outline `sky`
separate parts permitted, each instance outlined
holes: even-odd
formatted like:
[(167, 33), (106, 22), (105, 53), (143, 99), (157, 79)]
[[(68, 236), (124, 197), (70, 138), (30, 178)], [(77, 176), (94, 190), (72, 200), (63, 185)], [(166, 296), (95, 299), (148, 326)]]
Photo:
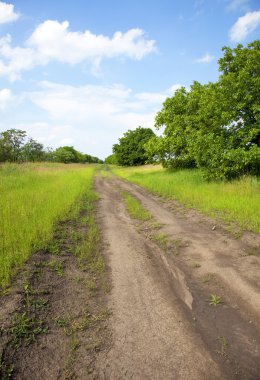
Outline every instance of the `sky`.
[(103, 159), (112, 153), (112, 147), (126, 131), (140, 126), (153, 129), (155, 114), (161, 110), (164, 100), (182, 86), (189, 87), (194, 80), (205, 83), (219, 79), (218, 60), (222, 55), (222, 46), (234, 47), (239, 43), (245, 45), (260, 37), (260, 0), (94, 0), (46, 0), (42, 1), (28, 0), (0, 1), (0, 132), (13, 128), (25, 130), (29, 136), (44, 144), (45, 147), (73, 146), (80, 151)]

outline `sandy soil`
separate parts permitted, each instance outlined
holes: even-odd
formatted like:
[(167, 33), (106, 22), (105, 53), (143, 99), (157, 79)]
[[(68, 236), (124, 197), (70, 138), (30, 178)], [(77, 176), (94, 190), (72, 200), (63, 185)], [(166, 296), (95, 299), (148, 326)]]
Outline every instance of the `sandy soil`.
[[(235, 239), (209, 219), (204, 217), (193, 211), (187, 211), (176, 203), (163, 200), (150, 194), (137, 186), (115, 178), (97, 177), (96, 188), (101, 196), (99, 212), (103, 235), (107, 248), (112, 275), (112, 290), (108, 303), (114, 315), (110, 320), (113, 337), (110, 350), (99, 354), (97, 365), (100, 379), (260, 379), (259, 350), (260, 346), (259, 325), (260, 307), (259, 284), (259, 257), (248, 255), (259, 244), (259, 236), (253, 235)], [(154, 218), (150, 223), (143, 223), (131, 220), (127, 213), (121, 195), (122, 190), (127, 191), (140, 201), (145, 208), (150, 211)], [(211, 293), (221, 296), (221, 304), (217, 306), (208, 305)], [(163, 248), (154, 242), (154, 236), (165, 235)]]

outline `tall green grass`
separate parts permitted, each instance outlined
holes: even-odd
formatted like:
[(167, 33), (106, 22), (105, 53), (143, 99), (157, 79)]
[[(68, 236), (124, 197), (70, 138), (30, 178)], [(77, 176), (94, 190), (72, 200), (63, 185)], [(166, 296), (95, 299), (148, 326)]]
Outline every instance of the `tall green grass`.
[(49, 164), (26, 164), (22, 165), (8, 164), (0, 166), (0, 287), (4, 287), (9, 283), (11, 275), (15, 273), (23, 264), (32, 252), (40, 248), (44, 247), (52, 235), (54, 223), (67, 216), (69, 210), (76, 212), (75, 208), (72, 207), (83, 194), (91, 194), (92, 180), (95, 169), (95, 166), (77, 165)]
[(148, 211), (144, 209), (139, 201), (133, 197), (128, 192), (124, 191), (121, 193), (126, 204), (126, 205), (128, 212), (132, 218), (144, 221), (150, 220), (152, 217), (152, 216)]
[(144, 167), (123, 168), (115, 167), (112, 169), (114, 173), (123, 178), (142, 186), (155, 193), (171, 199), (176, 199), (185, 205), (190, 208), (195, 208), (215, 218), (219, 218), (229, 223), (234, 222), (244, 230), (249, 230), (260, 233), (260, 181), (255, 177), (247, 177), (231, 182), (207, 182), (202, 176), (200, 170), (183, 170), (172, 172), (166, 170), (158, 166), (142, 166)]

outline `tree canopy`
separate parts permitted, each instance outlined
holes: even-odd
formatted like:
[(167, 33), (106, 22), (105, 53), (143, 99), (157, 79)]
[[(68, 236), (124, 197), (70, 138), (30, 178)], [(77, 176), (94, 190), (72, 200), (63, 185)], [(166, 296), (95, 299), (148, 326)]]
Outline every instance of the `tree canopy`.
[(11, 129), (0, 133), (0, 162), (10, 161), (11, 162), (20, 162), (29, 161), (33, 162), (38, 161), (50, 161), (66, 163), (100, 163), (104, 162), (97, 157), (90, 156), (92, 155), (82, 153), (78, 151), (72, 146), (66, 146), (60, 147), (55, 150), (48, 148), (44, 149), (42, 144), (31, 138), (26, 141), (27, 136), (26, 131)]
[(149, 159), (149, 157), (143, 145), (148, 142), (151, 138), (155, 136), (154, 132), (149, 128), (145, 128), (139, 127), (134, 130), (129, 130), (119, 139), (119, 143), (113, 146), (113, 152), (115, 156), (113, 158), (119, 165), (126, 166), (133, 166), (145, 164)]
[(176, 91), (172, 97), (165, 100), (162, 110), (156, 116), (155, 125), (157, 129), (164, 128), (163, 136), (153, 138), (145, 145), (149, 158), (153, 157), (160, 161), (166, 167), (172, 168), (195, 167), (202, 168), (207, 178), (228, 179), (245, 174), (259, 174), (260, 168), (260, 125), (259, 121), (260, 109), (260, 41), (257, 40), (245, 47), (239, 45), (234, 49), (223, 47), (224, 56), (219, 60), (219, 69), (221, 73), (218, 82), (203, 85), (197, 82), (192, 83), (189, 91), (183, 87)]

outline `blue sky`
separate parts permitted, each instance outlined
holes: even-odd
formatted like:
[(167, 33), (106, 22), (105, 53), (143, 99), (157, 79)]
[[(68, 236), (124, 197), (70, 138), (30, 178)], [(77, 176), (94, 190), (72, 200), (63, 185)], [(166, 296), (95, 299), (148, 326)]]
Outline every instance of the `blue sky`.
[(226, 45), (234, 47), (239, 43), (246, 44), (260, 37), (260, 0), (133, 0), (129, 1), (115, 0), (73, 0), (48, 0), (42, 1), (18, 0), (10, 2), (0, 1), (0, 132), (12, 128), (26, 130), (29, 135), (47, 146), (55, 148), (62, 145), (72, 145), (80, 151), (104, 158), (112, 152), (112, 146), (125, 131), (139, 126), (152, 127), (155, 115), (161, 109), (164, 99), (182, 85), (188, 87), (194, 80), (204, 83), (217, 80), (219, 74), (217, 61), (222, 55), (221, 48)]

